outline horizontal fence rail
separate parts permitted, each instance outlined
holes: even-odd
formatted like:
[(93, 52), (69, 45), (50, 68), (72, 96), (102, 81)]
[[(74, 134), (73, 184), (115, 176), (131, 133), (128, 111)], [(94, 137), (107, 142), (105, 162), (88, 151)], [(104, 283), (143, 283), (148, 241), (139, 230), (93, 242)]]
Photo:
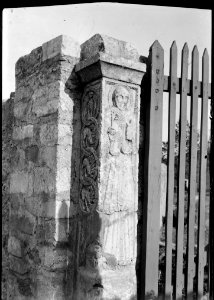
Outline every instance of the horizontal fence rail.
[[(142, 104), (146, 112), (143, 116), (144, 120), (144, 172), (143, 193), (141, 197), (144, 223), (143, 230), (141, 277), (141, 299), (152, 299), (156, 298), (167, 299), (201, 299), (204, 293), (205, 267), (207, 263), (206, 255), (210, 253), (205, 248), (205, 218), (207, 160), (208, 135), (208, 101), (211, 97), (211, 83), (209, 83), (209, 57), (206, 49), (202, 58), (202, 82), (199, 81), (199, 54), (196, 45), (193, 49), (191, 57), (191, 79), (188, 79), (189, 51), (187, 43), (183, 46), (181, 61), (181, 78), (177, 78), (177, 48), (175, 40), (170, 49), (170, 65), (169, 76), (164, 76), (164, 52), (159, 42), (155, 41), (151, 47), (149, 57), (145, 60), (147, 64), (147, 71), (142, 82)], [(161, 161), (163, 114), (163, 92), (169, 93), (168, 117), (167, 175), (166, 194), (165, 242), (160, 242), (160, 222)], [(176, 110), (177, 94), (180, 94), (178, 152), (175, 157), (175, 148), (176, 138), (175, 134), (176, 122)], [(164, 262), (163, 288), (158, 285), (160, 278), (159, 273), (159, 247), (165, 250), (160, 255)], [(189, 143), (187, 148), (188, 95), (190, 98), (190, 126)], [(200, 141), (198, 137), (198, 119), (199, 111), (201, 112), (200, 121)], [(173, 220), (174, 210), (174, 203), (176, 203), (176, 225)], [(177, 159), (177, 172), (175, 172), (175, 159)], [(173, 236), (176, 232), (176, 243), (173, 242)], [(196, 208), (198, 204), (198, 215), (196, 215)], [(188, 188), (185, 184), (188, 178)], [(198, 189), (198, 203), (196, 199)]]
[[(164, 84), (163, 91), (165, 92), (169, 92), (170, 78), (170, 76), (166, 76), (165, 74), (164, 79)], [(199, 81), (197, 85), (198, 93), (198, 97), (201, 98), (202, 98), (203, 92), (203, 82), (201, 82)], [(187, 96), (191, 96), (192, 91), (191, 90), (191, 80), (187, 79), (186, 86), (187, 92)], [(179, 94), (181, 93), (181, 78), (177, 78), (176, 83), (176, 93)], [(211, 85), (209, 82), (208, 85), (207, 90), (208, 94), (208, 98), (211, 99)]]

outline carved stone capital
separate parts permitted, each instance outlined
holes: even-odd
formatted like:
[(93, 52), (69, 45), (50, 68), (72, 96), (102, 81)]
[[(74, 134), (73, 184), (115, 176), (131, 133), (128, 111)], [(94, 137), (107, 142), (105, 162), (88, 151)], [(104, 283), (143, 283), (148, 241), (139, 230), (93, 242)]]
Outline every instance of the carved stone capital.
[(75, 69), (76, 73), (80, 76), (81, 81), (85, 84), (103, 77), (112, 78), (110, 79), (125, 81), (125, 82), (140, 85), (144, 74), (146, 70), (146, 65), (140, 61), (140, 56), (135, 48), (134, 48), (128, 43), (121, 41), (109, 37), (98, 35), (96, 35), (81, 45), (80, 62), (76, 65)]

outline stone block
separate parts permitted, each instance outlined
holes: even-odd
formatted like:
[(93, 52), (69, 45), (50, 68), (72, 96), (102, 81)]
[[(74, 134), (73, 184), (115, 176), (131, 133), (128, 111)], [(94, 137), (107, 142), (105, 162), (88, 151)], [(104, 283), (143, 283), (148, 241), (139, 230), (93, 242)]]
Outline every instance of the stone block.
[(35, 48), (37, 49), (32, 50), (30, 54), (20, 57), (16, 63), (15, 68), (16, 82), (17, 86), (16, 84), (17, 87), (20, 82), (22, 83), (26, 83), (26, 77), (27, 77), (36, 71), (40, 67), (42, 60), (42, 47)]
[(57, 148), (60, 146), (43, 146), (45, 147), (40, 147), (39, 158), (39, 164), (42, 166), (46, 166), (52, 170), (55, 170), (57, 166), (56, 161), (57, 163), (57, 158), (56, 160), (57, 154)]
[(58, 111), (59, 100), (57, 99), (53, 99), (49, 101), (43, 98), (44, 99), (39, 99), (38, 101), (34, 102), (33, 106), (32, 111), (36, 116), (36, 117), (40, 117), (52, 114)]
[(58, 136), (58, 127), (57, 125), (47, 124), (42, 124), (40, 130), (40, 140), (42, 145), (52, 146), (56, 144), (57, 144)]
[(37, 298), (40, 300), (52, 300), (50, 299), (64, 300), (65, 298), (64, 287), (65, 273), (63, 272), (50, 272), (50, 271), (43, 268), (42, 272), (39, 273), (37, 279)]
[(72, 130), (70, 126), (63, 124), (59, 124), (58, 127), (58, 143), (64, 145), (72, 145)]
[(59, 80), (54, 81), (49, 83), (47, 83), (43, 86), (40, 86), (36, 89), (34, 91), (31, 99), (32, 99), (34, 103), (32, 104), (36, 105), (37, 103), (35, 102), (38, 102), (38, 106), (39, 104), (39, 100), (44, 100), (49, 101), (55, 99), (59, 99), (61, 83)]
[(42, 245), (49, 244), (49, 243), (53, 244), (55, 241), (54, 236), (55, 238), (55, 220), (53, 219), (46, 220), (45, 218), (39, 218), (39, 222), (36, 226), (35, 231), (35, 239), (36, 239), (38, 244)]
[(31, 195), (33, 191), (32, 186), (33, 188), (32, 180), (33, 182), (33, 175), (29, 173), (18, 171), (13, 173), (10, 176), (10, 193), (24, 193), (30, 195)]
[(67, 145), (72, 145), (72, 131), (70, 126), (69, 125), (59, 124), (58, 125), (54, 124), (42, 124), (40, 130), (40, 140), (42, 145), (51, 146), (58, 144)]
[(26, 138), (33, 138), (33, 125), (28, 125), (24, 126), (18, 126), (13, 128), (13, 136), (12, 136), (14, 140), (22, 140)]
[(80, 53), (80, 47), (77, 41), (76, 41), (72, 38), (68, 36), (62, 35), (59, 36), (47, 42), (42, 45), (42, 50), (43, 54), (42, 57), (42, 61), (44, 61), (53, 57), (59, 54), (62, 55), (66, 55), (70, 56), (79, 57)]
[(58, 113), (58, 117), (60, 124), (64, 124), (66, 125), (73, 126), (73, 121), (74, 123), (73, 117), (73, 113), (68, 112), (70, 111), (63, 110), (60, 108), (59, 107)]
[(60, 161), (59, 159), (59, 164), (57, 169), (56, 184), (56, 193), (60, 193), (66, 191), (70, 191), (71, 179), (71, 169), (69, 164), (67, 167), (61, 167), (60, 165)]
[(72, 149), (70, 145), (58, 145), (57, 148), (57, 164), (62, 168), (66, 168), (71, 167), (71, 163)]
[(23, 195), (21, 194), (11, 194), (10, 197), (10, 207), (11, 211), (18, 211), (20, 207), (21, 203), (23, 200)]
[(17, 237), (11, 236), (10, 236), (8, 240), (8, 252), (14, 256), (18, 257), (22, 257), (22, 252), (21, 241), (16, 238)]
[(36, 235), (35, 237), (39, 244), (44, 245), (50, 244), (55, 245), (59, 242), (67, 243), (68, 241), (69, 226), (68, 219), (60, 219), (50, 218), (52, 219), (44, 218), (40, 218), (38, 223), (35, 229)]
[(33, 113), (38, 117), (39, 117), (55, 113), (58, 109), (59, 103), (60, 85), (60, 81), (56, 81), (41, 87), (35, 91), (32, 97), (32, 113)]
[[(13, 228), (14, 229), (24, 234), (31, 235), (33, 235), (34, 228), (36, 224), (36, 218), (28, 212), (25, 210), (20, 211), (17, 213), (13, 211), (13, 212), (10, 217), (10, 227), (13, 232)], [(15, 237), (15, 234), (14, 235)]]
[(93, 57), (79, 62), (75, 67), (75, 71), (77, 72), (81, 79), (84, 84), (100, 79), (101, 77), (105, 77), (130, 83), (140, 85), (146, 70), (146, 65), (142, 63), (130, 60), (126, 60), (125, 58), (120, 58), (109, 55), (110, 54), (100, 53)]
[(17, 279), (18, 287), (19, 291), (22, 296), (21, 300), (23, 297), (23, 296), (28, 298), (33, 296), (32, 289), (32, 279), (29, 277), (25, 277), (27, 278), (19, 278)]
[(29, 103), (24, 102), (20, 101), (14, 104), (14, 117), (18, 119), (26, 118), (26, 113), (29, 106)]
[(43, 267), (52, 271), (66, 269), (67, 265), (67, 256), (69, 253), (70, 252), (66, 250), (68, 249), (59, 249), (45, 246), (40, 249), (41, 259), (41, 263)]
[(73, 109), (73, 100), (65, 91), (65, 86), (61, 81), (60, 84), (60, 107), (63, 111), (67, 111), (71, 113), (72, 113)]
[(17, 107), (17, 111), (18, 110), (18, 106), (19, 108), (20, 112), (22, 107), (22, 111), (24, 109), (21, 104), (20, 107), (19, 105), (20, 103), (17, 102), (22, 101), (24, 103), (28, 103), (31, 99), (33, 92), (33, 88), (32, 90), (31, 86), (27, 85), (22, 85), (17, 88), (15, 93), (15, 97), (14, 101), (16, 106), (14, 107)]
[(34, 194), (38, 194), (44, 192), (50, 194), (54, 194), (56, 189), (56, 181), (54, 172), (52, 172), (49, 168), (45, 167), (35, 167), (34, 170), (34, 177), (33, 186)]
[(11, 270), (21, 275), (23, 275), (29, 271), (30, 267), (26, 262), (24, 259), (13, 256), (14, 255), (9, 255), (9, 266)]
[(30, 162), (36, 163), (38, 159), (38, 157), (39, 149), (37, 145), (30, 145), (32, 146), (28, 146), (25, 150), (25, 156), (27, 161), (32, 161)]
[(134, 61), (139, 61), (139, 55), (137, 51), (131, 44), (124, 41), (121, 41), (111, 37), (105, 35), (95, 34), (95, 35), (85, 42), (80, 46), (81, 48), (80, 60), (88, 59), (88, 58), (92, 57), (98, 53), (101, 52), (117, 57), (121, 57), (127, 59), (136, 60)]
[(11, 162), (11, 170), (14, 171), (23, 171), (23, 173), (27, 165), (26, 163), (25, 156), (25, 151), (21, 148), (17, 148), (14, 156), (12, 157)]

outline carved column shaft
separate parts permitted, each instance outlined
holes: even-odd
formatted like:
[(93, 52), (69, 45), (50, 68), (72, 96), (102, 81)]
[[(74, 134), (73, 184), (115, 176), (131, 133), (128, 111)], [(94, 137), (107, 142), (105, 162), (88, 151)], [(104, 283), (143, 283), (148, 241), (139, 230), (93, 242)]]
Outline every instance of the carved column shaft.
[[(84, 233), (84, 225), (81, 225), (79, 246), (80, 251), (79, 272), (79, 299), (94, 299), (96, 293), (105, 299), (117, 296), (121, 298), (136, 296), (136, 284), (135, 267), (137, 252), (137, 243), (138, 173), (139, 120), (140, 98), (140, 84), (146, 67), (139, 61), (139, 56), (134, 48), (126, 43), (104, 36), (96, 35), (82, 45), (81, 58), (80, 63), (76, 65), (76, 71), (85, 87), (81, 105), (82, 117), (81, 142), (80, 191), (80, 206), (82, 213), (82, 220), (93, 220)], [(115, 283), (114, 275), (117, 279), (119, 284)], [(101, 48), (103, 52), (99, 52)]]

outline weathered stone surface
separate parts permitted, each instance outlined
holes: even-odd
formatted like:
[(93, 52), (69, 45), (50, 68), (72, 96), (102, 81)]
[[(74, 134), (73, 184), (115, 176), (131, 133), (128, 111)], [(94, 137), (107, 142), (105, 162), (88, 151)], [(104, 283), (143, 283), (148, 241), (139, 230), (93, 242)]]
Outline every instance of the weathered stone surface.
[(10, 193), (25, 193), (29, 195), (31, 195), (33, 191), (32, 189), (33, 185), (33, 175), (25, 172), (21, 172), (21, 171), (19, 172), (15, 172), (10, 175)]
[[(31, 53), (20, 58), (19, 59), (16, 63), (15, 70), (15, 74), (17, 79), (23, 79), (25, 76), (25, 78), (29, 75), (33, 73), (38, 69), (42, 62), (42, 47), (39, 47), (31, 51)], [(16, 94), (18, 92), (19, 94), (19, 88), (17, 92), (16, 90)], [(17, 101), (17, 98), (14, 100)]]
[[(138, 156), (139, 134), (140, 85), (145, 67), (136, 59), (137, 53), (132, 49), (126, 49), (124, 43), (108, 40), (109, 45), (96, 36), (81, 46), (81, 62), (76, 66), (76, 70), (85, 86), (82, 101), (81, 157), (80, 168), (80, 207), (83, 214), (94, 215), (94, 222), (85, 217), (83, 218), (80, 237), (80, 244), (81, 254), (79, 273), (79, 299), (95, 299), (95, 294), (100, 299), (114, 299), (122, 296), (122, 299), (136, 298), (136, 286), (135, 265), (137, 253), (137, 221), (138, 199)], [(94, 246), (94, 253), (87, 263), (87, 248)], [(114, 277), (120, 273), (116, 288), (114, 289), (115, 282)], [(86, 228), (83, 222), (91, 222), (90, 227)], [(118, 271), (123, 267), (123, 273)], [(122, 58), (118, 58), (120, 53)], [(85, 255), (85, 260), (81, 255)]]
[(59, 167), (57, 171), (56, 182), (56, 194), (61, 193), (65, 191), (70, 191), (71, 171), (70, 165), (69, 165), (65, 167), (61, 167), (60, 164), (60, 159), (59, 161)]
[[(133, 61), (120, 58), (115, 58), (109, 55), (101, 53), (97, 53), (94, 57), (81, 61), (77, 64), (75, 68), (76, 72), (80, 75), (82, 82), (86, 84), (94, 80), (104, 77), (110, 78), (131, 83), (141, 85), (142, 78), (146, 71), (146, 65), (139, 62), (133, 62)], [(123, 68), (123, 72), (121, 72), (121, 67)]]
[(58, 126), (56, 125), (43, 124), (40, 129), (40, 140), (42, 145), (52, 146), (56, 144), (57, 143), (58, 133)]
[(87, 41), (81, 45), (81, 58), (80, 62), (76, 65), (75, 70), (80, 76), (83, 83), (85, 84), (103, 77), (119, 80), (140, 85), (144, 74), (146, 71), (146, 65), (139, 61), (139, 56), (136, 50), (132, 46), (125, 42), (114, 39), (106, 36), (102, 36), (98, 34)]
[[(14, 115), (16, 116), (16, 114), (20, 115), (21, 117), (21, 111), (23, 111), (26, 106), (23, 104), (28, 104), (30, 101), (33, 94), (33, 90), (31, 86), (27, 85), (23, 85), (16, 89), (15, 96), (15, 111)], [(20, 112), (17, 112), (17, 110), (20, 110)], [(21, 107), (24, 106), (24, 108)], [(21, 101), (23, 102), (20, 102)], [(19, 102), (21, 103), (18, 103)]]
[(1, 281), (2, 291), (1, 295), (3, 300), (7, 300), (7, 292), (8, 274), (9, 264), (8, 249), (9, 227), (10, 221), (9, 223), (10, 193), (10, 184), (11, 162), (13, 160), (14, 148), (14, 144), (11, 139), (12, 135), (14, 98), (14, 93), (11, 93), (10, 98), (6, 101), (2, 103), (2, 277)]
[(67, 125), (61, 124), (59, 124), (58, 127), (58, 140), (59, 144), (64, 145), (72, 145), (72, 133), (73, 133), (71, 128), (72, 127)]
[(10, 255), (9, 258), (10, 265), (10, 269), (15, 272), (22, 275), (26, 274), (30, 270), (30, 266), (28, 265), (24, 259), (16, 257), (12, 255)]
[(44, 269), (45, 268), (46, 270), (57, 271), (61, 271), (66, 269), (68, 260), (71, 259), (72, 255), (73, 255), (71, 251), (67, 250), (66, 248), (64, 249), (51, 247), (43, 246), (41, 249), (40, 253), (41, 255), (41, 263)]
[(110, 55), (114, 57), (121, 57), (126, 59), (130, 59), (134, 61), (139, 61), (139, 55), (137, 51), (131, 44), (124, 41), (121, 41), (105, 35), (96, 34), (81, 45), (81, 53), (80, 60), (83, 60), (93, 56), (99, 52), (103, 52)]
[(14, 171), (20, 171), (25, 172), (27, 171), (26, 167), (27, 165), (27, 161), (25, 159), (25, 151), (21, 148), (17, 148), (12, 160), (11, 161), (11, 174)]
[[(34, 229), (34, 228), (36, 225), (36, 218), (31, 214), (26, 211), (28, 210), (23, 209), (23, 205), (22, 207), (20, 204), (19, 209), (17, 212), (13, 212), (10, 216), (10, 223), (11, 235), (14, 228), (15, 231), (18, 231), (24, 234), (31, 235), (33, 235)], [(16, 236), (15, 233), (14, 236)]]
[(57, 148), (56, 146), (47, 146), (41, 147), (40, 145), (38, 161), (41, 166), (46, 166), (52, 170), (55, 170), (56, 166)]
[[(72, 111), (79, 101), (81, 90), (76, 89), (78, 85), (78, 77), (72, 72), (75, 64), (78, 60), (80, 48), (77, 42), (67, 36), (61, 36), (46, 43), (34, 50), (30, 54), (20, 58), (16, 64), (16, 91), (14, 111), (14, 118), (9, 119), (12, 121), (10, 135), (5, 129), (5, 135), (10, 141), (11, 150), (13, 159), (11, 165), (12, 171), (6, 172), (7, 165), (11, 161), (5, 155), (4, 176), (9, 183), (8, 188), (10, 189), (11, 201), (9, 244), (5, 249), (10, 251), (10, 268), (13, 268), (14, 277), (8, 285), (11, 299), (50, 299), (54, 297), (65, 300), (66, 289), (64, 279), (65, 273), (73, 278), (74, 268), (67, 272), (72, 256), (68, 245), (69, 221), (71, 207), (70, 203), (71, 171), (72, 145), (73, 139), (77, 147), (81, 140), (76, 131), (73, 138), (73, 120), (80, 122), (80, 110)], [(61, 250), (50, 248), (59, 244), (64, 246)], [(47, 270), (46, 275), (39, 272), (44, 265)], [(77, 208), (72, 204), (72, 216), (77, 212)], [(51, 274), (56, 271), (56, 275), (50, 281)], [(41, 251), (44, 245), (46, 249), (45, 254)], [(7, 125), (9, 117), (4, 114)], [(8, 186), (5, 181), (5, 192)], [(38, 291), (42, 280), (41, 291)], [(75, 160), (79, 160), (76, 154)], [(78, 128), (80, 134), (80, 123)]]
[(33, 189), (35, 194), (45, 192), (45, 193), (54, 194), (56, 190), (56, 184), (55, 173), (48, 168), (46, 167), (36, 167), (34, 170), (34, 176), (33, 185)]
[(14, 108), (14, 117), (18, 119), (21, 119), (26, 115), (29, 105), (28, 103), (23, 102), (19, 101), (21, 102), (15, 103)]
[(22, 257), (22, 252), (21, 243), (16, 237), (10, 236), (8, 240), (8, 252), (14, 256), (18, 257)]
[(98, 299), (102, 294), (103, 299), (113, 299), (117, 297), (124, 299), (134, 299), (136, 286), (134, 269), (136, 256), (137, 190), (138, 138), (139, 98), (140, 83), (145, 70), (145, 65), (139, 62), (139, 56), (136, 50), (128, 43), (104, 36), (96, 35), (81, 46), (81, 62), (77, 63), (80, 49), (78, 43), (65, 36), (58, 37), (44, 44), (18, 60), (16, 67), (16, 91), (13, 122), (10, 131), (5, 130), (4, 136), (10, 139), (12, 165), (12, 171), (7, 172), (7, 166), (10, 161), (5, 155), (4, 162), (4, 193), (10, 187), (10, 237), (8, 245), (5, 249), (10, 252), (10, 267), (15, 277), (8, 283), (10, 299), (46, 300), (53, 299), (61, 300), (70, 299)]
[(29, 125), (31, 124), (25, 126), (15, 127), (13, 129), (13, 139), (16, 140), (22, 140), (26, 138), (32, 138), (33, 136), (33, 125)]
[(61, 35), (47, 42), (42, 45), (42, 49), (43, 53), (42, 58), (43, 61), (51, 58), (59, 54), (67, 55), (75, 57), (79, 57), (80, 51), (80, 47), (77, 41), (76, 41), (70, 37), (65, 35)]
[(64, 300), (65, 298), (65, 288), (66, 277), (64, 273), (65, 272), (51, 272), (44, 269), (38, 273), (37, 288), (37, 298), (42, 300), (53, 299), (55, 298), (60, 300)]
[(37, 145), (30, 145), (32, 146), (28, 146), (25, 150), (25, 154), (26, 160), (34, 162), (34, 163), (37, 162), (38, 158), (39, 149)]
[(43, 86), (35, 91), (32, 96), (32, 113), (39, 117), (51, 114), (57, 112), (59, 106), (60, 88), (60, 81), (55, 81), (57, 82), (52, 82), (44, 86)]

